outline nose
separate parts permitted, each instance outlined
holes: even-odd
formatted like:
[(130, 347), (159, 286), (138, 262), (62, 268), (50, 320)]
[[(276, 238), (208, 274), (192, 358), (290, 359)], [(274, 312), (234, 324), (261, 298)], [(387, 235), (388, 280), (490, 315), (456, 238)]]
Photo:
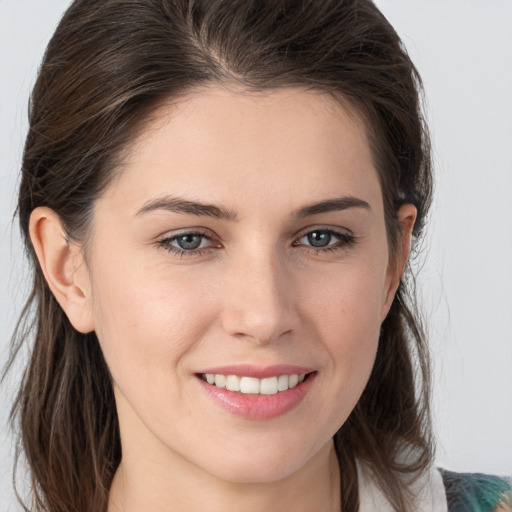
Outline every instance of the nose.
[(225, 331), (230, 335), (237, 338), (251, 340), (256, 343), (262, 345), (268, 344), (278, 340), (296, 329), (299, 317), (296, 306), (296, 299), (293, 292), (293, 282), (284, 262), (280, 262), (277, 255), (271, 254), (264, 255), (260, 253), (243, 257), (226, 272), (223, 307), (222, 314), (222, 325)]

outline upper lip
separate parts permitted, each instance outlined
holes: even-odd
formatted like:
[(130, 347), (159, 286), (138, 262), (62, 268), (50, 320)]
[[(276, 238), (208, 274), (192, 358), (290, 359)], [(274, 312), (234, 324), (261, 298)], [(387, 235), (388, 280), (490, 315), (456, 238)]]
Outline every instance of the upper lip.
[(280, 364), (262, 367), (250, 364), (243, 364), (228, 365), (206, 368), (196, 373), (199, 374), (209, 374), (232, 375), (252, 377), (260, 379), (270, 377), (285, 375), (303, 375), (308, 373), (315, 372), (314, 368), (293, 365), (285, 364)]

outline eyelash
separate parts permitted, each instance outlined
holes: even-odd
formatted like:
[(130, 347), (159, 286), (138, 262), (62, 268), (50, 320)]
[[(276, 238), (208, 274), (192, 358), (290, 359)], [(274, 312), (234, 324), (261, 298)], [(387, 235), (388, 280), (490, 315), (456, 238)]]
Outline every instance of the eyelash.
[[(331, 253), (354, 245), (357, 241), (357, 237), (353, 234), (349, 232), (338, 231), (331, 228), (316, 228), (303, 233), (297, 240), (291, 244), (295, 247), (303, 247), (305, 251), (314, 253), (315, 255)], [(158, 241), (158, 245), (168, 252), (176, 256), (183, 257), (197, 257), (203, 255), (205, 251), (209, 251), (220, 247), (211, 246), (197, 249), (186, 250), (172, 245), (178, 238), (186, 236), (199, 236), (202, 240), (214, 240), (213, 234), (209, 234), (204, 232), (194, 231), (184, 232), (163, 239)], [(299, 241), (303, 238), (316, 232), (325, 233), (338, 241), (325, 247), (317, 247), (300, 244)]]

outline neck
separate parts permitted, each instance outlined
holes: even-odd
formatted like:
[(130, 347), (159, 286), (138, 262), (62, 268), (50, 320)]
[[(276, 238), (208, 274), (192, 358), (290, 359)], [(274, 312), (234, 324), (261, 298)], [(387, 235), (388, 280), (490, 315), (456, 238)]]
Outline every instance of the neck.
[(185, 460), (154, 458), (144, 456), (144, 452), (138, 453), (127, 451), (123, 446), (123, 459), (116, 473), (111, 489), (108, 512), (218, 512), (228, 510), (244, 510), (244, 512), (266, 512), (270, 510), (293, 510), (303, 512), (316, 512), (320, 510), (328, 512), (341, 512), (339, 467), (333, 444), (329, 442), (318, 453), (296, 472), (278, 481), (261, 483), (244, 483), (230, 482), (217, 478)]

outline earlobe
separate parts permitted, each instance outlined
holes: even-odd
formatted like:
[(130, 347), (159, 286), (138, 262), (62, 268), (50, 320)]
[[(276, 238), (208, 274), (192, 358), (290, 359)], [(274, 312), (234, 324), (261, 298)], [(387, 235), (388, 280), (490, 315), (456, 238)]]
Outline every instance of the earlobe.
[(411, 248), (412, 235), (417, 216), (417, 209), (412, 203), (405, 203), (400, 208), (397, 214), (397, 221), (400, 228), (395, 253), (389, 262), (385, 301), (384, 304), (382, 320), (384, 319), (390, 308), (397, 290), (408, 259)]
[(67, 240), (60, 218), (52, 209), (45, 207), (38, 207), (32, 213), (30, 218), (29, 229), (30, 238), (44, 276), (52, 293), (66, 314), (71, 323), (79, 332), (86, 333), (94, 330), (94, 324), (91, 306), (89, 278), (80, 248)]

